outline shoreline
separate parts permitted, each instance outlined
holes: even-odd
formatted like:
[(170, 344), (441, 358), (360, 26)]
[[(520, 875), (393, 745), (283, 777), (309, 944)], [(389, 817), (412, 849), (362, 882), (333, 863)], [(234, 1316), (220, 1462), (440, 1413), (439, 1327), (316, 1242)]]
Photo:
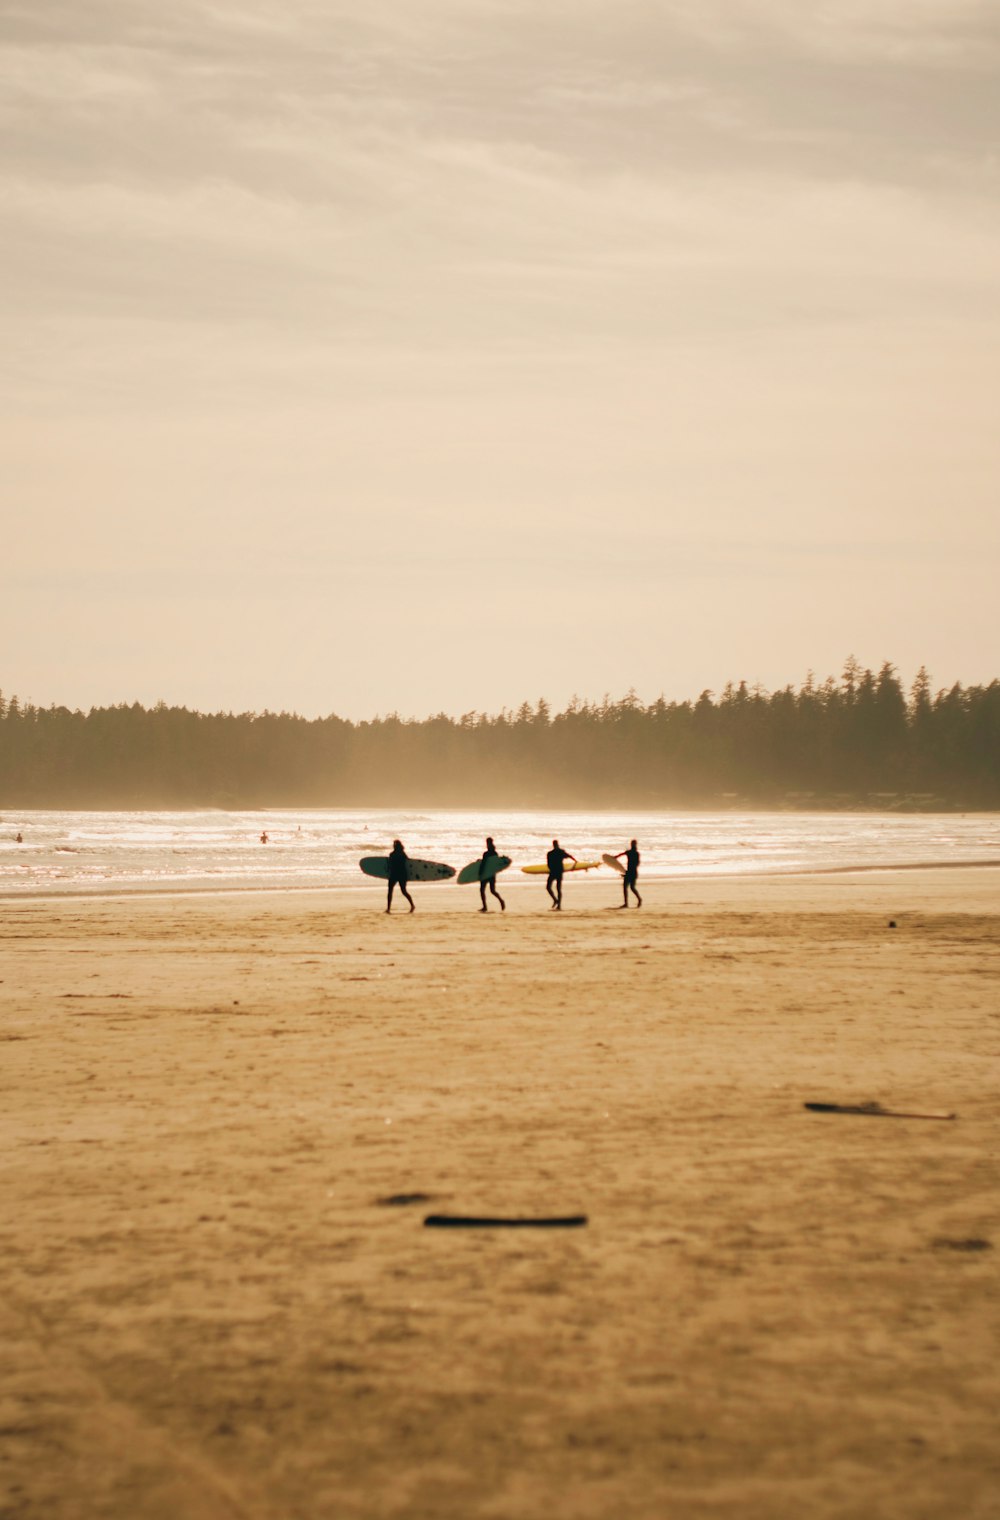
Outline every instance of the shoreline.
[[(151, 898), (302, 896), (330, 893), (343, 894), (363, 892), (372, 897), (384, 895), (385, 884), (331, 883), (318, 884), (133, 887), (68, 888), (63, 890), (27, 889), (20, 891), (0, 891), (0, 903), (146, 899)], [(757, 870), (651, 874), (640, 877), (644, 887), (765, 881), (791, 878), (957, 871), (977, 871), (1000, 869), (1000, 859), (976, 859), (957, 861), (871, 863), (815, 867), (764, 868)], [(598, 878), (587, 873), (582, 881), (575, 881), (575, 873), (568, 873), (574, 892), (584, 885), (590, 888), (607, 885), (620, 889), (621, 878), (609, 873)], [(437, 883), (415, 882), (422, 892), (429, 887), (438, 893), (456, 884), (453, 879)], [(512, 889), (532, 886), (520, 880), (517, 868), (512, 868), (505, 885)]]

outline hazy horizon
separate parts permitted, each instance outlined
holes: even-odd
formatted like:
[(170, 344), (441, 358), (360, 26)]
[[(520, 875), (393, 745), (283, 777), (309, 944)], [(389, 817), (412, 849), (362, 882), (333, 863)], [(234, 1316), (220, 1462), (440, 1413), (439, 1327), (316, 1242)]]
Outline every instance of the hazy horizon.
[(305, 716), (455, 713), (623, 694), (682, 701), (741, 679), (772, 689), (841, 671), (848, 650), (866, 667), (893, 660), (907, 685), (925, 663), (936, 687), (987, 682), (996, 675), (1000, 340), (999, 15), (978, 0), (835, 0), (814, 15), (786, 0), (549, 0), (424, 0), (347, 0), (330, 10), (302, 0), (184, 1), (166, 11), (146, 0), (12, 2), (0, 16), (6, 119), (1, 303), (6, 329), (0, 474), (8, 507), (1, 626), (4, 691), (46, 707), (166, 702), (207, 711), (295, 710)]
[(634, 699), (559, 712), (526, 704), (513, 715), (434, 716), (410, 723), (393, 716), (357, 723), (338, 718), (309, 721), (284, 713), (203, 715), (185, 709), (125, 707), (82, 714), (56, 709), (35, 711), (29, 720), (0, 701), (3, 804), (159, 808), (175, 805), (426, 805), (439, 807), (769, 805), (845, 808), (859, 804), (915, 810), (995, 809), (1000, 801), (1000, 682), (932, 695), (924, 677), (906, 694), (889, 667), (871, 676), (852, 666), (842, 682), (762, 694), (731, 688), (720, 699), (643, 707)]

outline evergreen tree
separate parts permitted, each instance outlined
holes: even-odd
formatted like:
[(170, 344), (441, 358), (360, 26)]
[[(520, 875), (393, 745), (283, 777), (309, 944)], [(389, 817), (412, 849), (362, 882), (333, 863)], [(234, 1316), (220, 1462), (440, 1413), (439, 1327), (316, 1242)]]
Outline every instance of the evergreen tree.
[(707, 689), (695, 701), (642, 703), (635, 691), (594, 703), (574, 697), (563, 712), (553, 713), (545, 699), (491, 716), (470, 710), (455, 720), (442, 712), (424, 720), (403, 719), (396, 713), (354, 724), (333, 715), (310, 722), (288, 712), (201, 714), (159, 702), (149, 710), (134, 702), (83, 713), (56, 706), (43, 710), (0, 693), (0, 805), (54, 807), (313, 805), (564, 806), (870, 805), (992, 807), (1000, 806), (1000, 683), (931, 693), (930, 677), (922, 666), (906, 699), (893, 665), (884, 662), (876, 674), (849, 658), (840, 676), (818, 684), (810, 671), (799, 689), (788, 686), (770, 694), (743, 681), (727, 683), (718, 699)]

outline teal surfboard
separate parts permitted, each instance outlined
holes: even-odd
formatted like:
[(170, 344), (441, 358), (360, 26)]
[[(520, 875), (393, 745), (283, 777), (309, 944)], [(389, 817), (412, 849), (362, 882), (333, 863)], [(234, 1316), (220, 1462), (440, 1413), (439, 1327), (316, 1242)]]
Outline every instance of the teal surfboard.
[[(456, 875), (455, 868), (444, 864), (407, 858), (408, 882), (425, 882), (448, 879)], [(360, 868), (367, 875), (384, 880), (388, 880), (389, 864), (387, 856), (364, 857), (360, 862)]]
[(460, 871), (457, 878), (459, 884), (477, 883), (481, 880), (489, 880), (511, 865), (511, 858), (499, 855), (484, 861), (480, 859), (469, 864)]

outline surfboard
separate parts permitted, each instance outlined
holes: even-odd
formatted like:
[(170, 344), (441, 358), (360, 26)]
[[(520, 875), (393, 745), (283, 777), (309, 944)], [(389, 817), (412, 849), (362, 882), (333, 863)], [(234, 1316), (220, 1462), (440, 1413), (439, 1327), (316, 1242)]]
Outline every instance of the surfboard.
[[(586, 871), (599, 868), (601, 861), (578, 861), (574, 863), (568, 862), (563, 866), (564, 874), (576, 871)], [(522, 872), (526, 874), (548, 874), (548, 864), (539, 864), (521, 867)]]
[[(511, 865), (511, 858), (499, 855), (488, 858), (484, 863), (481, 859), (471, 863), (462, 869), (458, 874), (457, 880), (459, 884), (477, 883), (481, 880), (489, 880)], [(482, 867), (482, 875), (479, 874)]]
[(602, 856), (603, 863), (611, 867), (622, 875), (626, 875), (626, 868), (617, 858), (609, 853), (604, 853)]
[[(407, 862), (408, 872), (408, 882), (425, 882), (448, 879), (456, 875), (455, 868), (444, 864), (408, 858)], [(389, 865), (387, 856), (364, 857), (359, 863), (362, 871), (367, 875), (384, 880), (388, 879)]]

